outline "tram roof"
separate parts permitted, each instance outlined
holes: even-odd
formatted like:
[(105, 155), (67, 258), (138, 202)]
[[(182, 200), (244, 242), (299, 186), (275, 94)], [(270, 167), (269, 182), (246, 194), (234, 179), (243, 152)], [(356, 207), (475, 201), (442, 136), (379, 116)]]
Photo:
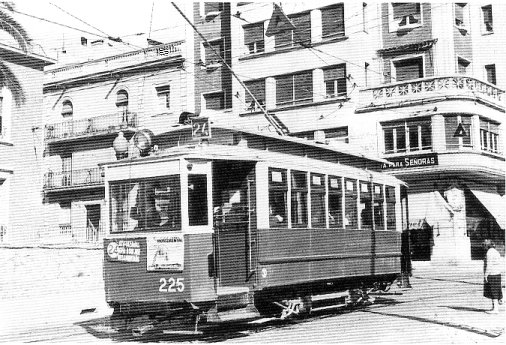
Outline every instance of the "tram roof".
[[(289, 142), (295, 144), (316, 148), (318, 150), (328, 151), (339, 154), (358, 158), (359, 160), (372, 161), (380, 163), (389, 163), (388, 160), (366, 153), (360, 152), (360, 148), (346, 143), (336, 142), (332, 142), (331, 144), (319, 143), (315, 141), (291, 136), (281, 136), (276, 133), (267, 131), (256, 131), (241, 127), (229, 126), (222, 123), (218, 124), (212, 124), (212, 132), (220, 131), (242, 133), (251, 136), (268, 138), (280, 142)], [(173, 133), (187, 131), (191, 131), (190, 125), (180, 125), (171, 128), (157, 135), (159, 137)], [(211, 137), (210, 142), (214, 141)]]

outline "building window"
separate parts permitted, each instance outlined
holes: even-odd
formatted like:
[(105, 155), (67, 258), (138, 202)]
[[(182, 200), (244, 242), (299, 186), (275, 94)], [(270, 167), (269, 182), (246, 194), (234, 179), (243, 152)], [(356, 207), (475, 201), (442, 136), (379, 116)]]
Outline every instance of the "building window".
[(219, 40), (212, 41), (208, 43), (203, 43), (204, 51), (204, 62), (206, 67), (214, 67), (218, 65), (221, 65), (221, 61), (220, 56), (223, 60), (224, 57), (223, 42), (220, 38)]
[(171, 104), (170, 103), (170, 85), (165, 85), (163, 86), (156, 87), (156, 89), (157, 95), (160, 101), (161, 106), (165, 109), (170, 109)]
[(61, 114), (63, 117), (64, 118), (68, 118), (73, 116), (73, 105), (71, 101), (70, 100), (66, 100), (62, 102), (62, 109)]
[[(293, 136), (310, 140), (315, 140), (323, 142), (324, 141), (334, 141), (338, 142), (349, 143), (348, 130), (348, 126), (344, 127), (339, 127), (316, 131), (311, 131), (301, 132), (293, 134)], [(319, 137), (320, 133), (324, 134), (323, 138)]]
[(491, 122), (487, 120), (480, 118), (480, 138), (481, 150), (495, 153), (499, 153), (498, 149), (499, 133), (499, 124)]
[(463, 75), (467, 74), (468, 68), (470, 64), (470, 62), (464, 59), (459, 57), (457, 60), (457, 73), (459, 74), (463, 74)]
[(310, 178), (311, 188), (310, 196), (311, 206), (311, 227), (324, 228), (326, 227), (326, 221), (325, 192), (325, 176), (320, 174), (316, 174), (312, 173)]
[(394, 61), (393, 64), (395, 75), (395, 81), (398, 82), (423, 78), (424, 76), (423, 58), (421, 56), (419, 57), (406, 59)]
[(269, 224), (270, 228), (282, 227), (285, 228), (288, 226), (287, 217), (287, 193), (288, 189), (287, 178), (287, 171), (283, 169), (269, 169)]
[(488, 82), (495, 85), (496, 83), (496, 69), (495, 64), (485, 65), (486, 77)]
[(392, 18), (394, 24), (391, 31), (413, 28), (413, 27), (421, 25), (421, 10), (420, 3), (414, 3), (392, 3)]
[(118, 108), (121, 107), (127, 107), (128, 105), (128, 94), (126, 90), (119, 90), (117, 93), (116, 105)]
[(313, 98), (313, 86), (312, 71), (296, 74), (276, 77), (276, 106), (292, 105), (311, 102)]
[(341, 37), (345, 35), (344, 14), (344, 4), (339, 4), (334, 6), (321, 9), (322, 21), (322, 39), (336, 37)]
[[(261, 105), (265, 105), (265, 80), (261, 80), (244, 82), (246, 87)], [(260, 109), (257, 103), (253, 99), (249, 92), (246, 91), (245, 96), (246, 109), (251, 112), (255, 111), (259, 111)]]
[(311, 28), (310, 13), (304, 13), (290, 16), (289, 17), (290, 20), (295, 27), (295, 30), (286, 30), (275, 35), (275, 48), (277, 49), (289, 47), (302, 45), (303, 46), (311, 42)]
[[(445, 126), (446, 146), (447, 150), (457, 150), (461, 149), (465, 147), (472, 147), (471, 134), (471, 116), (445, 116)], [(463, 127), (463, 131), (459, 130)]]
[(291, 171), (291, 217), (292, 227), (307, 227), (308, 223), (307, 200), (308, 187), (307, 189), (307, 173), (298, 171)]
[(493, 18), (492, 5), (482, 6), (482, 16), (483, 20), (482, 27), (482, 33), (493, 33)]
[(414, 152), (422, 150), (430, 150), (432, 147), (432, 141), (431, 124), (430, 120), (423, 120), (421, 121), (409, 121), (399, 122), (383, 125), (383, 129), (385, 149), (385, 154), (409, 152)]
[(211, 109), (215, 110), (224, 109), (224, 103), (225, 105), (224, 98), (224, 93), (222, 92), (217, 92), (215, 93), (207, 94), (203, 95), (205, 102), (205, 109)]
[(329, 68), (323, 70), (324, 74), (324, 80), (326, 91), (326, 98), (343, 97), (347, 95), (346, 65), (345, 64)]
[(454, 6), (454, 15), (455, 25), (459, 28), (463, 28), (467, 26), (466, 11), (467, 13), (467, 3), (455, 3)]
[(343, 228), (343, 209), (342, 186), (342, 178), (335, 176), (328, 176), (328, 208), (329, 228)]
[(371, 190), (371, 182), (360, 181), (359, 183), (360, 189), (359, 210), (361, 222), (361, 229), (373, 229), (372, 197)]
[(387, 230), (396, 230), (396, 214), (395, 207), (396, 203), (395, 192), (395, 188), (390, 186), (385, 186), (385, 190), (386, 210), (387, 226)]
[(258, 24), (249, 25), (244, 27), (244, 43), (248, 50), (249, 54), (264, 52), (264, 26), (263, 22)]
[(345, 179), (344, 183), (345, 193), (345, 212), (344, 225), (346, 229), (353, 228), (357, 229), (357, 202), (358, 196), (357, 191), (356, 180), (350, 179)]

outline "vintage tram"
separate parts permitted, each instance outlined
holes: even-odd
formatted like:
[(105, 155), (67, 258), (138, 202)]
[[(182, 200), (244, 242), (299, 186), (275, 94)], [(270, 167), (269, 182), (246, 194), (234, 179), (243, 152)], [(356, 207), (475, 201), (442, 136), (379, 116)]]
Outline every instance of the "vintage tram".
[(352, 151), (347, 144), (327, 145), (308, 140), (215, 125), (211, 136), (206, 123), (176, 127), (155, 137), (156, 149), (147, 154), (153, 137), (145, 131), (134, 138), (141, 148), (140, 155), (130, 156), (104, 165), (109, 225), (104, 242), (104, 278), (107, 303), (115, 310), (111, 318), (114, 326), (141, 333), (154, 327), (175, 332), (195, 332), (199, 324), (263, 315), (283, 317), (300, 312), (311, 312), (323, 298), (349, 303), (366, 297), (369, 289), (385, 289), (397, 279), (401, 270), (401, 230), (405, 223), (406, 197), (403, 182), (378, 170), (382, 161)]

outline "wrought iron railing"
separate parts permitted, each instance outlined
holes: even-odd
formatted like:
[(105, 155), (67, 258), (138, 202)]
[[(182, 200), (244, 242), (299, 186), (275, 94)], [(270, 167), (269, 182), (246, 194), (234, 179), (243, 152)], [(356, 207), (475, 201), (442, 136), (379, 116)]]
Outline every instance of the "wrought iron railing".
[(468, 76), (460, 75), (458, 76), (447, 76), (424, 78), (367, 88), (360, 91), (360, 101), (359, 110), (364, 110), (368, 108), (373, 108), (387, 104), (402, 102), (433, 97), (463, 97), (480, 98), (502, 107), (504, 106), (501, 101), (504, 91), (493, 85)]
[(132, 112), (127, 112), (123, 113), (118, 113), (89, 118), (80, 120), (70, 120), (63, 122), (45, 125), (45, 140), (72, 138), (83, 136), (117, 132), (122, 129), (138, 127), (138, 121), (137, 114)]
[(97, 167), (93, 168), (74, 170), (67, 172), (55, 172), (49, 171), (44, 174), (44, 189), (57, 189), (74, 187), (85, 186), (92, 186), (101, 185), (104, 183), (103, 170), (104, 169)]
[(74, 227), (69, 223), (58, 224), (57, 235), (52, 238), (59, 243), (78, 244), (80, 243), (85, 244), (98, 244), (102, 241), (104, 233), (104, 228), (101, 224), (97, 227), (93, 226), (89, 221), (87, 226)]

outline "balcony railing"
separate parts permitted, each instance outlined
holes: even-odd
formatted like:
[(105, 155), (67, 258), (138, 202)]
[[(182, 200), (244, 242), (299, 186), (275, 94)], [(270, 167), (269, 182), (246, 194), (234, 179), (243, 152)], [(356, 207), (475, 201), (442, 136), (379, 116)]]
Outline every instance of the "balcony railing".
[(100, 244), (103, 238), (104, 232), (104, 228), (101, 224), (97, 227), (88, 221), (88, 225), (84, 226), (73, 227), (70, 223), (65, 223), (59, 224), (57, 228), (52, 227), (48, 227), (46, 233), (50, 235), (52, 240), (56, 243), (77, 244)]
[(120, 130), (138, 128), (138, 120), (137, 113), (127, 112), (125, 113), (121, 113), (111, 114), (90, 118), (79, 120), (70, 120), (63, 122), (52, 124), (45, 125), (45, 140), (68, 139), (85, 136), (90, 136), (117, 132)]
[(433, 77), (413, 80), (397, 83), (388, 84), (369, 88), (360, 91), (360, 103), (357, 110), (359, 112), (386, 106), (398, 106), (401, 102), (427, 100), (440, 98), (444, 99), (461, 98), (482, 99), (502, 108), (505, 107), (501, 100), (504, 91), (493, 85), (468, 76), (445, 76), (441, 77)]
[(61, 189), (77, 187), (98, 186), (103, 185), (104, 181), (103, 173), (103, 169), (98, 167), (86, 169), (74, 170), (67, 172), (54, 172), (50, 171), (44, 174), (44, 190)]

